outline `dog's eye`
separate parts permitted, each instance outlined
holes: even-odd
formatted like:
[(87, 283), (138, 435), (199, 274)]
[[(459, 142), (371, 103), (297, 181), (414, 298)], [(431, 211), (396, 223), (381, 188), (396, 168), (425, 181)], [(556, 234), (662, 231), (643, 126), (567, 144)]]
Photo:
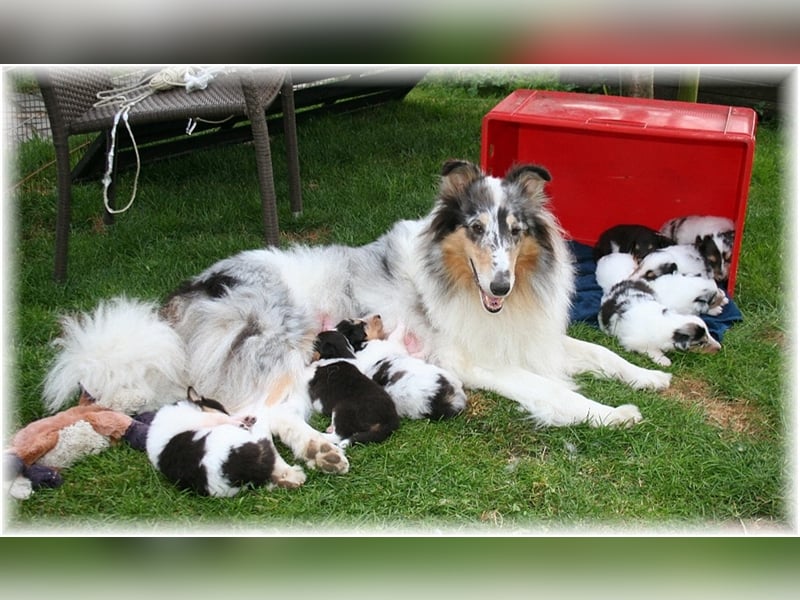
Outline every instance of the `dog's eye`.
[(514, 237), (518, 237), (522, 232), (522, 228), (519, 224), (515, 224), (510, 227), (510, 232), (513, 238)]
[(472, 233), (476, 235), (483, 235), (485, 231), (484, 224), (479, 221), (474, 221), (470, 226)]

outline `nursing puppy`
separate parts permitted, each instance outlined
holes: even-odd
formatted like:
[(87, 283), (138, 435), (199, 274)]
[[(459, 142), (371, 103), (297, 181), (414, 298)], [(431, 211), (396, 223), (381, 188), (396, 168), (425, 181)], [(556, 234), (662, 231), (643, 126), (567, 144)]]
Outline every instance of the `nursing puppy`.
[(331, 426), (328, 432), (331, 440), (343, 448), (355, 442), (365, 443), (384, 441), (399, 427), (399, 418), (393, 401), (384, 389), (358, 369), (353, 348), (344, 335), (337, 331), (324, 331), (319, 334), (315, 342), (315, 350), (319, 357), (312, 366), (314, 371), (309, 383), (309, 393), (314, 407), (324, 414), (331, 417)]
[(398, 325), (387, 339), (373, 336), (374, 327), (369, 325), (376, 317), (366, 320), (346, 320), (339, 323), (336, 329), (345, 334), (352, 343), (360, 345), (355, 357), (359, 368), (387, 391), (392, 398), (399, 416), (414, 419), (426, 418), (436, 420), (453, 417), (466, 409), (467, 399), (460, 381), (441, 368), (409, 354), (404, 341), (406, 331), (404, 326)]
[(190, 387), (185, 400), (163, 407), (157, 411), (150, 425), (146, 445), (147, 455), (153, 465), (170, 481), (182, 489), (187, 489), (202, 495), (225, 497), (235, 496), (243, 487), (274, 486), (292, 488), (302, 485), (306, 478), (301, 467), (287, 465), (276, 451), (268, 428), (260, 426), (254, 416), (236, 417), (230, 416), (222, 405), (214, 400), (201, 397)]

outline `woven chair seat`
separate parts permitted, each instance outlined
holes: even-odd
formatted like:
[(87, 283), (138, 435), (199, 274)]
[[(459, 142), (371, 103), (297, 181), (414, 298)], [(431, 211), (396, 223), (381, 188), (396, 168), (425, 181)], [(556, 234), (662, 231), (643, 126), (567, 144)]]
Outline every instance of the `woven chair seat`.
[[(189, 118), (220, 119), (233, 115), (246, 115), (246, 103), (239, 78), (235, 73), (218, 75), (211, 81), (206, 89), (189, 92), (180, 87), (157, 91), (134, 104), (127, 115), (131, 126)], [(74, 133), (95, 131), (108, 127), (118, 109), (118, 104), (113, 103), (90, 108), (73, 120), (71, 128)], [(283, 70), (276, 69), (268, 73), (260, 73), (256, 82), (258, 104), (265, 109), (280, 93), (285, 74)]]
[[(269, 246), (278, 244), (278, 223), (269, 138), (265, 111), (277, 98), (281, 98), (283, 127), (286, 146), (291, 210), (297, 216), (302, 210), (293, 85), (288, 70), (279, 68), (257, 68), (218, 73), (205, 88), (189, 92), (183, 86), (158, 90), (134, 103), (128, 111), (128, 123), (135, 133), (137, 125), (146, 126), (192, 118), (221, 121), (233, 116), (249, 120), (255, 151), (256, 174), (261, 194), (265, 241)], [(72, 135), (104, 131), (108, 148), (112, 142), (111, 128), (123, 102), (108, 102), (98, 106), (98, 93), (121, 89), (113, 72), (105, 68), (74, 68), (55, 68), (37, 73), (52, 129), (55, 148), (58, 180), (54, 279), (62, 283), (67, 273), (67, 255), (71, 208), (71, 176), (68, 138)], [(104, 219), (108, 224), (114, 220), (110, 212), (104, 210)]]

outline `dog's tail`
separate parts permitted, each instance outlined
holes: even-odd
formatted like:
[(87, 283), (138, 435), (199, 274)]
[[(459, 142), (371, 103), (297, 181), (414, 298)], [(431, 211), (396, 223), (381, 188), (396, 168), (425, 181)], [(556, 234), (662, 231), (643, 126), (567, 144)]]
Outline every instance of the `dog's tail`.
[(100, 303), (92, 313), (62, 317), (62, 334), (52, 343), (58, 349), (45, 379), (43, 394), (46, 407), (51, 413), (61, 409), (82, 389), (105, 405), (130, 414), (158, 407), (162, 404), (174, 401), (176, 393), (180, 398), (186, 388), (185, 375), (186, 354), (183, 341), (167, 322), (160, 317), (155, 303), (118, 297)]

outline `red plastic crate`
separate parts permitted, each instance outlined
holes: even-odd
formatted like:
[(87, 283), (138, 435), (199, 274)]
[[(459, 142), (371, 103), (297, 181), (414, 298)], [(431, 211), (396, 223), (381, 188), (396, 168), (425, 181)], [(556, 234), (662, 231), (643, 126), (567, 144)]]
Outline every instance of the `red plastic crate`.
[(486, 172), (502, 177), (512, 164), (533, 163), (546, 167), (553, 177), (548, 189), (553, 211), (571, 239), (592, 246), (603, 231), (616, 224), (642, 224), (658, 230), (670, 218), (695, 214), (722, 216), (734, 220), (736, 231), (727, 292), (733, 296), (739, 259), (753, 157), (757, 117), (751, 108), (563, 92), (516, 90), (485, 115), (482, 125), (481, 165)]

